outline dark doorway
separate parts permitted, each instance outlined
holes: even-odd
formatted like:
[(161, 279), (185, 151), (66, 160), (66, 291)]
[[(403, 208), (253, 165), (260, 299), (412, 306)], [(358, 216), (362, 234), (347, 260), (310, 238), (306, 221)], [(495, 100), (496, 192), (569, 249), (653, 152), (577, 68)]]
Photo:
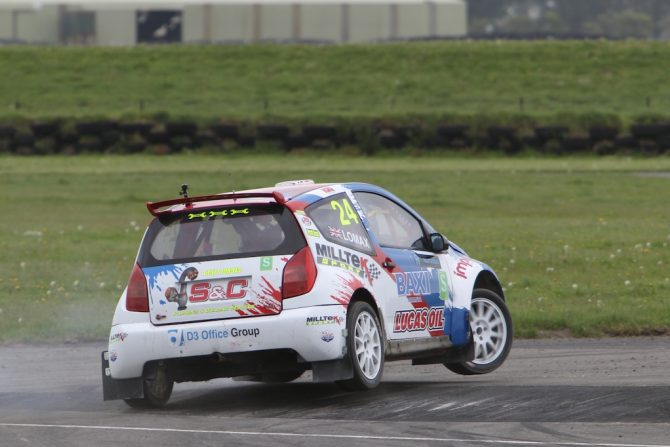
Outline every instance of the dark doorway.
[(137, 38), (137, 43), (180, 43), (182, 40), (182, 11), (178, 10), (152, 10), (150, 11), (137, 11), (136, 16)]

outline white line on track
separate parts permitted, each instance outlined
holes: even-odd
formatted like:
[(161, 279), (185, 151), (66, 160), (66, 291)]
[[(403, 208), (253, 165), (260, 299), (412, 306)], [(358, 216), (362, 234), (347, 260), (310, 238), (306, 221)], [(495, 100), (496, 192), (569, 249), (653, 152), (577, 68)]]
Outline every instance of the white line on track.
[(670, 447), (666, 444), (642, 444), (608, 443), (570, 442), (552, 441), (534, 441), (512, 440), (483, 439), (475, 438), (470, 439), (458, 438), (418, 437), (392, 436), (350, 435), (302, 433), (270, 432), (237, 431), (221, 430), (206, 430), (184, 429), (140, 427), (125, 427), (82, 425), (0, 423), (0, 427), (48, 428), (67, 429), (103, 430), (114, 431), (137, 431), (154, 432), (221, 435), (279, 437), (325, 438), (338, 439), (370, 440), (415, 442), (470, 443), (498, 445), (530, 445), (577, 447)]

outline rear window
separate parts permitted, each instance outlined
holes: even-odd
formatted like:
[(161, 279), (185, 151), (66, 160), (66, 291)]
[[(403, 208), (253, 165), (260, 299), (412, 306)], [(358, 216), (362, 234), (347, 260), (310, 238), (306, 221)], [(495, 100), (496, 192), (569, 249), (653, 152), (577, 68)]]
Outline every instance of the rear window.
[(304, 246), (305, 242), (294, 218), (289, 210), (279, 205), (268, 206), (241, 206), (209, 209), (205, 210), (200, 209), (182, 214), (161, 216), (151, 223), (140, 253), (140, 266), (148, 266), (245, 257), (292, 254)]

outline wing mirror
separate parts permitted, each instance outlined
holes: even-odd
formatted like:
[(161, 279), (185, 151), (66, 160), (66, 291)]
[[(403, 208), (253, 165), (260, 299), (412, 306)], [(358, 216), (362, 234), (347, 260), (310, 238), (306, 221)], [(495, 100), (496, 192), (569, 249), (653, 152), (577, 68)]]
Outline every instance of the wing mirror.
[(431, 247), (430, 247), (433, 252), (438, 253), (443, 252), (447, 247), (447, 243), (443, 235), (439, 233), (431, 233), (430, 236), (430, 241)]

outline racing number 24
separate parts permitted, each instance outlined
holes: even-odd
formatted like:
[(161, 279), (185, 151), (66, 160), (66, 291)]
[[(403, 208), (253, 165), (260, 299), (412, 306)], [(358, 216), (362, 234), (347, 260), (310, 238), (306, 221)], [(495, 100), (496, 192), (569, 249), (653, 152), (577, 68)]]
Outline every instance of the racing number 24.
[(340, 201), (336, 200), (331, 200), (331, 209), (339, 211), (340, 223), (344, 226), (350, 225), (352, 219), (357, 225), (359, 222), (358, 217), (352, 207), (348, 200), (343, 198)]

